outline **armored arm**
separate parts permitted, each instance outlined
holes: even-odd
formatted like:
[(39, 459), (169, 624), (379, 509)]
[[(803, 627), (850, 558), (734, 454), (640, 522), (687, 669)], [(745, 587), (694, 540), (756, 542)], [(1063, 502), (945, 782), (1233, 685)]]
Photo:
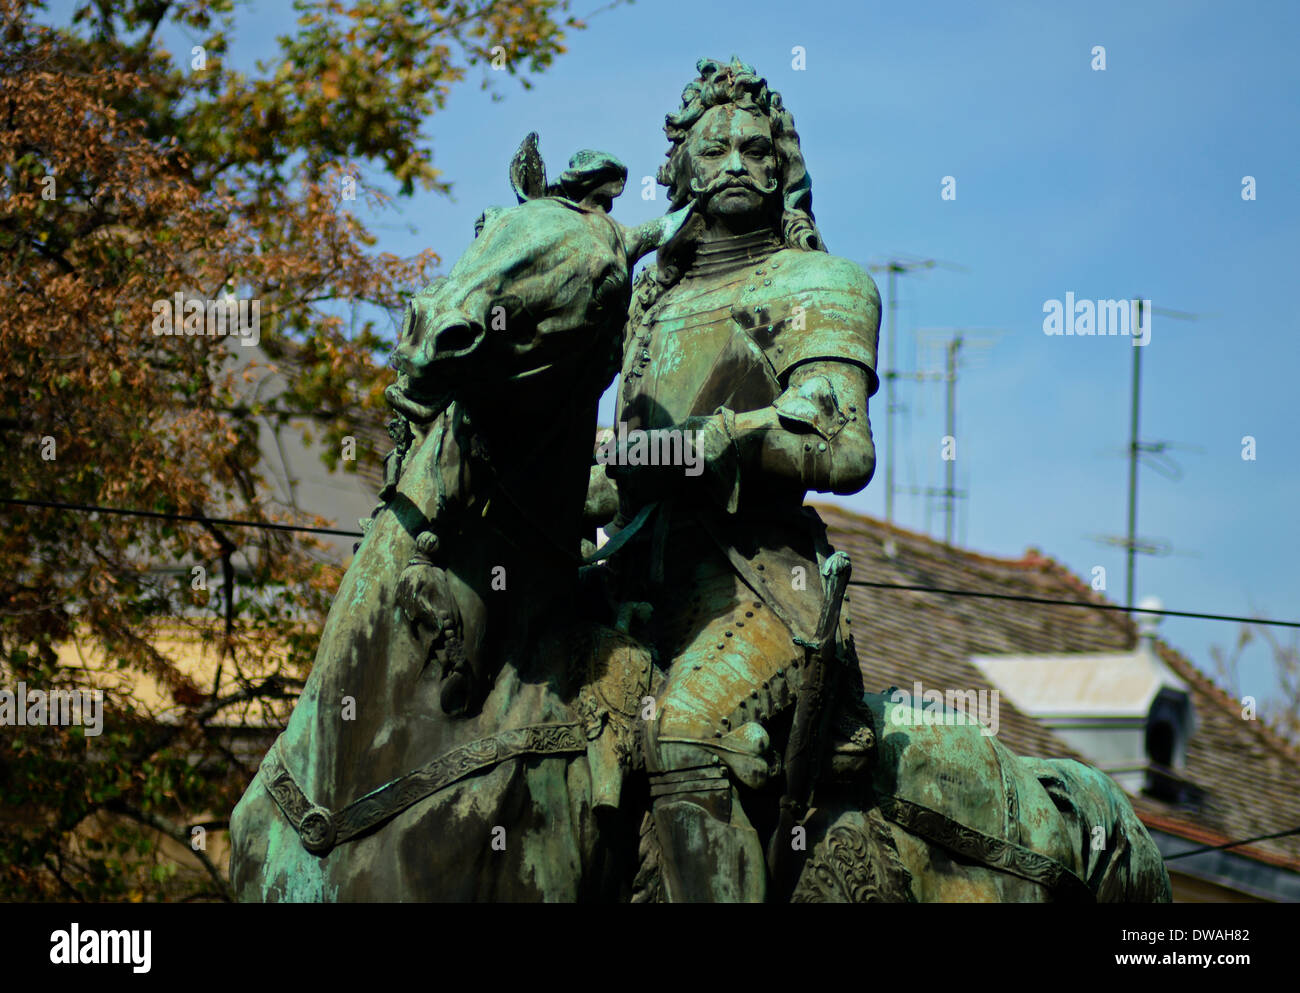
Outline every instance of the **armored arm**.
[(719, 411), (693, 421), (705, 440), (705, 452), (715, 490), (731, 490), (726, 504), (733, 509), (745, 480), (786, 481), (805, 490), (850, 494), (865, 488), (875, 469), (875, 453), (868, 413), (868, 401), (879, 386), (875, 368), (880, 312), (880, 299), (872, 278), (855, 263), (818, 253), (803, 254), (782, 280), (789, 294), (768, 308), (760, 306), (741, 318), (756, 331), (770, 329), (765, 350), (783, 390), (771, 404), (746, 412)]
[(875, 469), (875, 451), (868, 414), (871, 377), (867, 370), (848, 361), (820, 360), (793, 369), (786, 389), (770, 407), (734, 415), (734, 433), (742, 475), (751, 472), (789, 480), (811, 490), (851, 495), (868, 485)]
[(716, 503), (734, 513), (743, 486), (757, 478), (790, 483), (790, 488), (851, 495), (868, 485), (875, 469), (875, 452), (868, 415), (868, 400), (873, 382), (871, 372), (853, 362), (827, 359), (808, 362), (791, 371), (787, 387), (771, 405), (738, 414), (726, 409), (711, 415), (690, 418), (682, 427), (692, 432), (704, 463), (704, 482)]

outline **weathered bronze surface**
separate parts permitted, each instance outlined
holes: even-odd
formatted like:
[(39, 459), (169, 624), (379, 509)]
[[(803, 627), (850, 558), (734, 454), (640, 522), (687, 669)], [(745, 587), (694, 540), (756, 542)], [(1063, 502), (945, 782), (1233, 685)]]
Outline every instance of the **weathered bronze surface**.
[[(880, 296), (866, 271), (826, 252), (811, 211), (811, 186), (790, 112), (748, 65), (705, 60), (665, 127), (672, 147), (660, 175), (674, 212), (635, 231), (609, 218), (627, 172), (611, 155), (582, 151), (551, 184), (530, 134), (510, 168), (519, 207), (485, 211), (476, 241), (447, 277), (411, 299), (397, 354), (392, 453), (380, 504), (334, 602), (311, 677), (287, 727), (232, 817), (232, 879), (243, 900), (1022, 901), (1169, 900), (1169, 882), (1158, 853), (1117, 785), (1086, 765), (1014, 757), (975, 722), (938, 725), (879, 694), (864, 694), (854, 643), (840, 614), (847, 565), (803, 500), (807, 490), (852, 494), (870, 481), (875, 461), (867, 404), (875, 391)], [(617, 374), (619, 430), (592, 461), (597, 399)], [(599, 523), (612, 537), (601, 554), (582, 558)], [(634, 262), (656, 248), (659, 256), (631, 285)]]

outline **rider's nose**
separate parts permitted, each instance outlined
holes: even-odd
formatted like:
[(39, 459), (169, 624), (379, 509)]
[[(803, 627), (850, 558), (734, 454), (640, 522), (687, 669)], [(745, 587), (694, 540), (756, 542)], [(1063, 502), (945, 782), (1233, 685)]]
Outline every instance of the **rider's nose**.
[(743, 174), (746, 170), (740, 154), (739, 148), (732, 150), (723, 165), (723, 171), (730, 174)]

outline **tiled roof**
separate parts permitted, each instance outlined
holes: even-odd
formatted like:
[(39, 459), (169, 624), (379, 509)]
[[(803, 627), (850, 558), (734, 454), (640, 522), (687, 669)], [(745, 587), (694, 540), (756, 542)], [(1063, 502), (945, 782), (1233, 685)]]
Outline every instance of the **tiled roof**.
[[(893, 685), (909, 690), (918, 679), (926, 689), (989, 690), (994, 688), (969, 659), (978, 655), (1129, 651), (1136, 644), (1137, 628), (1124, 613), (853, 586), (848, 602), (866, 689), (877, 692)], [(1300, 754), (1260, 720), (1242, 720), (1241, 706), (1176, 650), (1157, 640), (1156, 646), (1163, 660), (1190, 688), (1197, 719), (1182, 775), (1204, 794), (1198, 807), (1181, 807), (1144, 794), (1134, 797), (1134, 807), (1147, 825), (1204, 846), (1300, 827)], [(1058, 563), (1030, 548), (1021, 559), (995, 558), (947, 546), (925, 536), (829, 505), (817, 504), (833, 545), (851, 555), (854, 580), (1104, 603), (1109, 601)], [(1001, 697), (999, 738), (1010, 748), (1025, 755), (1080, 758), (1067, 744)], [(1234, 852), (1300, 870), (1300, 835), (1234, 848)]]

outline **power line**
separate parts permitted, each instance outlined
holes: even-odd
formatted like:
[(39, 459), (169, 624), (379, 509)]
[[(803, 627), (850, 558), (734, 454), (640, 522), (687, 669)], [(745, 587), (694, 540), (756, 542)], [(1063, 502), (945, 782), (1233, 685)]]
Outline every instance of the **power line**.
[[(1300, 621), (1273, 620), (1235, 615), (1136, 607), (1080, 601), (1073, 601), (1013, 594), (992, 593), (903, 584), (883, 583), (861, 580), (850, 580), (849, 585), (879, 589), (1002, 600), (1046, 605), (1106, 610), (1265, 625), (1300, 628)], [(208, 517), (46, 501), (37, 501), (0, 498), (0, 504), (71, 510), (89, 513), (105, 513), (165, 520), (178, 520), (221, 525), (327, 534), (361, 538), (365, 533), (358, 531)]]
[(1150, 614), (1200, 619), (1232, 621), (1244, 623), (1300, 628), (1300, 621), (1272, 620), (1233, 615), (1136, 607), (1130, 608), (1123, 605), (1101, 604), (1084, 601), (1072, 601), (1013, 594), (1006, 594), (937, 588), (924, 586), (873, 582), (862, 580), (850, 580), (849, 585), (883, 589), (1002, 600), (1047, 605)]
[(1168, 861), (1207, 852), (1223, 850), (1255, 842), (1276, 839), (1300, 834), (1300, 826), (1288, 830), (1267, 835), (1263, 835), (1213, 846), (1206, 846), (1178, 853), (1164, 857), (1164, 861)]
[[(1300, 622), (1258, 619), (1237, 616), (1102, 604), (1079, 601), (1066, 601), (1010, 594), (989, 593), (857, 580), (850, 580), (849, 585), (872, 588), (1013, 601), (1046, 605), (1129, 611), (1141, 613), (1215, 620), (1223, 620), (1300, 628)], [(305, 526), (166, 513), (133, 509), (114, 508), (49, 501), (38, 501), (0, 498), (2, 504), (93, 513), (105, 513), (153, 519), (172, 520), (297, 532), (319, 533), (362, 538), (363, 532)], [(1164, 857), (1164, 861), (1300, 834), (1300, 826), (1289, 830), (1191, 850)]]
[(237, 526), (295, 532), (317, 533), (351, 537), (364, 537), (363, 532), (298, 525), (293, 525), (271, 522), (246, 521), (197, 515), (171, 514), (144, 510), (115, 508), (47, 501), (38, 501), (0, 498), (0, 503), (41, 508), (71, 510), (89, 513), (104, 513), (164, 520), (177, 520), (216, 525)]

